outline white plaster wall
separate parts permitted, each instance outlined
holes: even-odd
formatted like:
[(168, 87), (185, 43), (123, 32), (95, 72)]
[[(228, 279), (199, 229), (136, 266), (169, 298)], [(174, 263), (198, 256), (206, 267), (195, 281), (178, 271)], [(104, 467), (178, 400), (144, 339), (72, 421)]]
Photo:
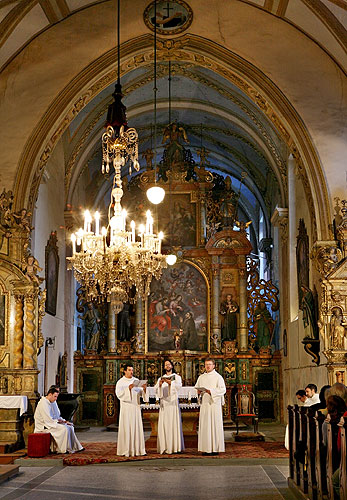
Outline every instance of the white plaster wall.
[[(302, 341), (308, 334), (308, 330), (305, 330), (302, 317), (302, 312), (298, 307), (288, 322), (287, 337), (288, 341), (287, 348), (288, 353), (287, 357), (283, 357), (283, 400), (284, 410), (286, 410), (287, 405), (296, 403), (295, 392), (300, 389), (304, 389), (307, 384), (312, 383), (316, 384), (319, 390), (322, 386), (328, 384), (328, 377), (326, 365), (326, 359), (321, 353), (321, 361), (319, 366), (312, 362), (312, 357), (305, 352)], [(295, 222), (296, 232), (294, 236), (296, 245), (296, 237), (298, 233), (299, 219), (303, 217), (309, 238), (310, 249), (312, 246), (312, 233), (310, 212), (307, 204), (303, 186), (300, 178), (296, 175), (295, 182)], [(310, 287), (312, 290), (314, 285), (313, 280), (314, 272), (312, 260), (310, 258)], [(295, 279), (290, 279), (289, 286), (294, 287), (294, 292), (297, 296), (297, 288), (296, 269), (295, 272)], [(321, 337), (321, 343), (320, 348), (323, 349), (323, 340)], [(286, 411), (283, 412), (286, 420)]]
[[(53, 153), (47, 165), (47, 174), (44, 181), (40, 186), (38, 199), (36, 205), (35, 215), (34, 219), (35, 229), (32, 236), (32, 250), (40, 265), (43, 269), (41, 276), (45, 276), (44, 270), (45, 264), (45, 247), (52, 231), (57, 231), (57, 235), (59, 252), (59, 271), (57, 305), (56, 316), (46, 314), (43, 319), (42, 324), (42, 330), (44, 338), (51, 337), (55, 337), (55, 346), (48, 349), (48, 377), (47, 381), (48, 387), (56, 382), (56, 378), (59, 355), (64, 355), (64, 293), (65, 271), (66, 267), (65, 256), (64, 213), (64, 154), (61, 140)], [(40, 371), (38, 383), (38, 390), (42, 395), (44, 387), (44, 367), (45, 349), (43, 345), (41, 353), (38, 358), (38, 368)]]

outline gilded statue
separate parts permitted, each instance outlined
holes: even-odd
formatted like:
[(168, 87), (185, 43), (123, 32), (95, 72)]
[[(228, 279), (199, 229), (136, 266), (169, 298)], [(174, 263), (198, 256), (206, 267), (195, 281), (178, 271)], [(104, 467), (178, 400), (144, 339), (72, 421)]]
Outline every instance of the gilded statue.
[(148, 148), (143, 152), (142, 157), (143, 158), (144, 158), (146, 162), (146, 166), (147, 170), (153, 169), (151, 168), (153, 167), (152, 163), (154, 155), (153, 150), (154, 149)]
[(165, 148), (166, 152), (167, 160), (171, 165), (179, 163), (184, 162), (185, 156), (184, 148), (181, 142), (189, 143), (186, 132), (183, 127), (180, 126), (175, 122), (168, 125), (164, 130), (162, 144), (168, 143)]
[(24, 261), (22, 265), (22, 268), (26, 279), (30, 282), (34, 282), (39, 285), (44, 281), (44, 278), (37, 276), (37, 272), (39, 272), (43, 270), (39, 265), (37, 259), (33, 256), (29, 254)]
[(256, 308), (254, 312), (254, 328), (256, 335), (257, 343), (259, 348), (266, 347), (270, 347), (275, 323), (264, 301), (260, 301)]
[(302, 293), (302, 297), (301, 306), (303, 313), (303, 318), (304, 328), (309, 330), (309, 335), (305, 338), (310, 338), (315, 339), (319, 338), (318, 326), (317, 317), (317, 310), (315, 300), (312, 292), (309, 288), (304, 285), (301, 286)]
[(223, 317), (221, 326), (222, 340), (225, 341), (236, 340), (237, 332), (237, 314), (239, 310), (238, 304), (233, 300), (231, 294), (227, 294), (225, 300), (221, 304), (220, 309), (220, 313)]
[(78, 318), (82, 319), (85, 323), (85, 331), (87, 339), (86, 346), (87, 349), (96, 351), (98, 349), (100, 336), (100, 320), (98, 312), (94, 307), (93, 302), (88, 302), (86, 311), (83, 315), (79, 315)]
[(341, 308), (339, 307), (332, 307), (332, 313), (330, 321), (330, 327), (332, 347), (338, 349), (345, 349), (344, 340), (347, 336), (347, 333)]

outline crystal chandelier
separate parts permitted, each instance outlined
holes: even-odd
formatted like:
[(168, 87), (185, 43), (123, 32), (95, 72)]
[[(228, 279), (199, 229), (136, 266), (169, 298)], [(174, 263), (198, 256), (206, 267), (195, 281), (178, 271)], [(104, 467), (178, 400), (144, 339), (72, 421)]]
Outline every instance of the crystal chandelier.
[(121, 175), (121, 169), (129, 160), (129, 170), (131, 174), (131, 165), (138, 171), (140, 167), (138, 160), (138, 135), (135, 129), (127, 127), (126, 108), (121, 101), (120, 69), (119, 18), (120, 0), (118, 0), (118, 77), (113, 96), (115, 101), (108, 108), (106, 131), (102, 136), (102, 173), (109, 173), (111, 164), (115, 170), (108, 213), (108, 227), (100, 229), (100, 214), (96, 212), (93, 219), (89, 211), (85, 211), (84, 226), (71, 236), (72, 246), (72, 257), (68, 257), (68, 269), (73, 269), (76, 280), (84, 287), (88, 300), (101, 301), (105, 296), (117, 314), (121, 311), (125, 302), (135, 303), (138, 298), (144, 298), (149, 295), (152, 278), (160, 278), (163, 268), (167, 267), (166, 257), (161, 254), (162, 231), (157, 236), (153, 231), (154, 221), (150, 211), (147, 211), (145, 224), (141, 224), (136, 235), (136, 224), (132, 219), (129, 230), (126, 223), (127, 213), (121, 206), (121, 200), (123, 195)]

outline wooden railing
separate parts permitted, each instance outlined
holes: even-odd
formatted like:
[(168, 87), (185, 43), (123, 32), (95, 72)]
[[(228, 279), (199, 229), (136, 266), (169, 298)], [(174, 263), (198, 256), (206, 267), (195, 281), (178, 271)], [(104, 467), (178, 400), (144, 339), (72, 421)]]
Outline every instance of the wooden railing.
[(299, 490), (308, 498), (312, 500), (347, 500), (347, 418), (342, 417), (338, 423), (333, 423), (324, 415), (311, 409), (296, 406), (288, 406), (289, 450), (290, 459), (289, 468), (289, 486), (293, 489)]

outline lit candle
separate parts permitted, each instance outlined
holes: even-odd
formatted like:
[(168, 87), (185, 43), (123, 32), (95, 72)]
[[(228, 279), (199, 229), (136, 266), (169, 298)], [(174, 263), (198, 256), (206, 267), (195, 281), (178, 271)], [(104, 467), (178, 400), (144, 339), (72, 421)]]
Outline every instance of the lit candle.
[(145, 228), (143, 224), (142, 223), (139, 227), (139, 235), (141, 238), (141, 245), (143, 248), (144, 240), (144, 234)]
[(71, 236), (72, 245), (73, 255), (76, 253), (76, 235), (73, 233)]
[(98, 211), (96, 211), (95, 214), (95, 232), (96, 236), (99, 236), (99, 227), (100, 219), (100, 215)]
[(130, 223), (131, 230), (132, 234), (132, 241), (134, 244), (135, 240), (135, 222), (132, 220)]
[(146, 234), (150, 233), (149, 232), (149, 230), (151, 214), (150, 210), (147, 210), (146, 215)]
[(125, 231), (126, 221), (127, 212), (124, 208), (122, 211), (122, 230)]
[[(83, 238), (84, 232), (82, 228), (80, 228), (77, 233), (77, 243), (78, 245), (82, 245)], [(82, 248), (81, 249), (82, 251)]]
[(164, 237), (164, 235), (162, 231), (160, 231), (158, 235), (159, 242), (158, 249), (158, 253), (161, 253), (161, 248), (162, 240)]
[(88, 227), (90, 219), (90, 214), (89, 210), (86, 210), (84, 214), (84, 231), (86, 232), (88, 231)]

